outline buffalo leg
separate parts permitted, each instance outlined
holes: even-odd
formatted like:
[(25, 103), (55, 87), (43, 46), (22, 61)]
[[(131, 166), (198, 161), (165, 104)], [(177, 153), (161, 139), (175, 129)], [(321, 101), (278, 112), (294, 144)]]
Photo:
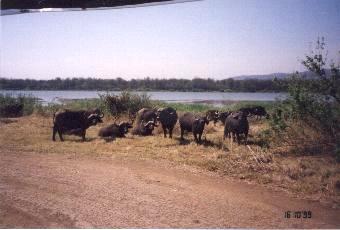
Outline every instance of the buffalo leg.
[(57, 132), (58, 130), (58, 134), (61, 141), (65, 141), (64, 140), (62, 136), (62, 133), (58, 128)]
[(82, 133), (82, 141), (83, 141), (87, 140), (85, 138), (86, 132), (85, 129)]
[(168, 137), (167, 136), (167, 131), (165, 126), (162, 126), (164, 134), (164, 138)]
[(201, 143), (201, 139), (202, 133), (199, 133), (198, 136), (199, 143)]
[(55, 140), (56, 142), (55, 137), (57, 131), (55, 127), (53, 127), (53, 132), (52, 139), (54, 142)]
[(172, 138), (172, 134), (173, 128), (170, 128), (169, 131), (169, 137)]
[(239, 145), (240, 143), (240, 138), (239, 133), (236, 133), (237, 141)]
[(198, 142), (197, 133), (193, 133), (195, 141), (196, 141), (197, 144)]
[(184, 134), (184, 129), (181, 128), (181, 140), (184, 140), (183, 136)]

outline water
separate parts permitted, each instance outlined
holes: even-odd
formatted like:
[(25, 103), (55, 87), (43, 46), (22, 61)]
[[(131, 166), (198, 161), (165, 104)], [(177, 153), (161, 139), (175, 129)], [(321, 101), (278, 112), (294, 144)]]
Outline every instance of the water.
[[(151, 96), (151, 100), (157, 100), (169, 102), (194, 103), (205, 103), (219, 105), (227, 103), (229, 101), (273, 101), (276, 99), (282, 99), (287, 95), (284, 93), (253, 93), (239, 92), (235, 93), (225, 92), (163, 92), (151, 91), (146, 93)], [(43, 103), (59, 103), (63, 100), (72, 99), (84, 99), (99, 98), (99, 94), (105, 94), (107, 91), (41, 91), (7, 90), (0, 90), (0, 94), (10, 94), (14, 96), (20, 95), (28, 95), (36, 97), (42, 100)], [(119, 95), (121, 91), (111, 91), (108, 93)], [(140, 94), (144, 92), (142, 92), (134, 92)]]

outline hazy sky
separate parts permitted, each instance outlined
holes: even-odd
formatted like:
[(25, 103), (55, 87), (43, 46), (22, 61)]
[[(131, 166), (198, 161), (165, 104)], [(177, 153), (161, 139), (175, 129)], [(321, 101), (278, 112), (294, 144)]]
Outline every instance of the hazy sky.
[(180, 78), (207, 77), (219, 79), (240, 75), (257, 74), (267, 74), (277, 72), (291, 72), (304, 69), (299, 62), (309, 50), (319, 36), (325, 36), (330, 58), (339, 61), (340, 39), (340, 0), (238, 0), (205, 0), (195, 2), (165, 5), (111, 10), (24, 14), (0, 17), (1, 23), (1, 77), (12, 78), (25, 78), (44, 79), (74, 77), (114, 78), (121, 77), (126, 79), (150, 77), (155, 78), (166, 78), (173, 77)]

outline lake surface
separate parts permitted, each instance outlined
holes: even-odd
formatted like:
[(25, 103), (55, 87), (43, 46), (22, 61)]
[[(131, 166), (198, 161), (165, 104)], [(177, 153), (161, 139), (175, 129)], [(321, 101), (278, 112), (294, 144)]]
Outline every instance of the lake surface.
[[(277, 99), (282, 99), (286, 97), (287, 93), (251, 93), (239, 92), (235, 93), (225, 92), (170, 92), (164, 91), (160, 92), (154, 91), (146, 92), (150, 96), (152, 100), (157, 100), (169, 102), (194, 103), (205, 103), (219, 105), (224, 104), (231, 101), (273, 101)], [(40, 99), (45, 103), (59, 103), (64, 100), (73, 99), (82, 99), (99, 98), (99, 94), (105, 94), (107, 91), (34, 91), (12, 90), (0, 90), (0, 94), (10, 94), (14, 96), (23, 95), (30, 95), (36, 97)], [(112, 94), (119, 95), (121, 91), (108, 91)], [(132, 92), (140, 94), (144, 92)]]

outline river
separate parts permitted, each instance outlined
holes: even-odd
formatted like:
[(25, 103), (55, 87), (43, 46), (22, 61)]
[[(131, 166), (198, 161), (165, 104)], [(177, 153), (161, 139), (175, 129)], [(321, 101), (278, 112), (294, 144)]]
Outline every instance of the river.
[[(150, 96), (152, 100), (157, 100), (169, 102), (192, 103), (205, 103), (218, 105), (224, 104), (233, 101), (274, 101), (277, 99), (282, 99), (286, 97), (286, 93), (260, 93), (238, 92), (181, 92), (159, 91), (137, 92), (131, 92), (136, 93), (146, 93)], [(0, 94), (9, 94), (14, 96), (23, 95), (28, 95), (36, 97), (42, 100), (43, 103), (59, 103), (64, 100), (75, 99), (84, 99), (99, 98), (99, 94), (104, 94), (108, 92), (104, 91), (48, 91), (14, 90), (0, 90)], [(121, 91), (109, 91), (109, 93), (119, 95)]]

